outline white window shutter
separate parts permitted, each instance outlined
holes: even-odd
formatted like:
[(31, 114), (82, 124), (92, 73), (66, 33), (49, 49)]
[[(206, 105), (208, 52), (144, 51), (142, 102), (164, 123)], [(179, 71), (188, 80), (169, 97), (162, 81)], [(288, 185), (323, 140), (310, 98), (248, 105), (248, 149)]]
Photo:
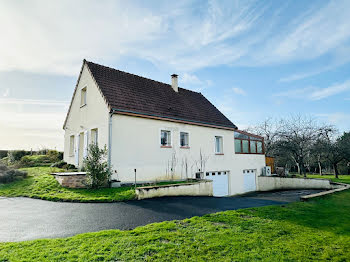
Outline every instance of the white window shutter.
[(88, 155), (88, 131), (84, 131), (84, 147), (83, 156), (85, 159)]
[(80, 134), (78, 133), (75, 137), (75, 161), (77, 167), (79, 164), (79, 146)]

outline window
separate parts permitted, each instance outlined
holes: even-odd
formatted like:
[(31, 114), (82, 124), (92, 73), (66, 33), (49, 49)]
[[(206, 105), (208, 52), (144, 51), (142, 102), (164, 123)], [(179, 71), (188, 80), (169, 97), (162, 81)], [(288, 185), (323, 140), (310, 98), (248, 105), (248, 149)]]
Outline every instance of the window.
[(257, 153), (262, 154), (263, 153), (263, 149), (262, 142), (257, 142)]
[(242, 140), (243, 153), (249, 153), (249, 141), (247, 140)]
[(183, 147), (189, 147), (189, 134), (186, 132), (180, 132), (180, 146)]
[(85, 86), (81, 91), (81, 106), (87, 105), (86, 104), (86, 95), (87, 89)]
[(70, 138), (69, 153), (70, 156), (74, 156), (74, 149), (75, 151), (74, 144), (74, 135), (71, 135)]
[(257, 148), (256, 147), (257, 141), (250, 141), (250, 152), (253, 153), (257, 153)]
[(171, 145), (171, 132), (166, 130), (161, 130), (161, 146), (166, 147), (170, 147)]
[(263, 138), (259, 136), (251, 134), (241, 131), (235, 131), (234, 134), (235, 143), (234, 141), (235, 149), (235, 153), (252, 154), (264, 154), (263, 143)]
[(93, 144), (97, 144), (98, 142), (98, 129), (96, 128), (94, 129), (92, 129), (91, 132), (91, 143)]
[(215, 136), (215, 153), (218, 154), (223, 154), (223, 138), (220, 136)]

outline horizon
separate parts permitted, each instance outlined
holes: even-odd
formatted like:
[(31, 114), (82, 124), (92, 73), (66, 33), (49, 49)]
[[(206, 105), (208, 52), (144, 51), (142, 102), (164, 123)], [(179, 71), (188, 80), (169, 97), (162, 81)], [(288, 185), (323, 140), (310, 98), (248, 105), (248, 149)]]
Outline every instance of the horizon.
[(341, 133), (350, 130), (350, 16), (350, 1), (332, 1), (302, 2), (287, 1), (280, 4), (273, 1), (208, 1), (148, 2), (136, 1), (124, 2), (106, 1), (102, 3), (95, 1), (63, 1), (57, 2), (35, 1), (27, 2), (1, 1), (0, 6), (0, 27), (4, 39), (0, 43), (0, 108), (0, 149), (4, 150), (49, 148), (62, 151), (64, 132), (62, 128), (80, 70), (83, 59), (133, 74), (170, 84), (170, 74), (178, 74), (180, 87), (201, 93), (240, 129), (255, 125), (268, 118), (282, 118), (297, 114), (314, 117), (319, 121), (336, 126)]

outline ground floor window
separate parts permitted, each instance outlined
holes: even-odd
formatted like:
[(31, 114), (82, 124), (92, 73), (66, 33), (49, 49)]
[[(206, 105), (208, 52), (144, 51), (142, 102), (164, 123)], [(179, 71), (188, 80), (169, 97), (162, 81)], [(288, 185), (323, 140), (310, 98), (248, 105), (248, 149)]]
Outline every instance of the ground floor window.
[(69, 155), (72, 156), (74, 155), (74, 148), (75, 150), (74, 146), (75, 142), (74, 144), (74, 135), (71, 135), (70, 137), (69, 144), (70, 142), (69, 147)]
[(94, 129), (92, 129), (91, 132), (91, 143), (93, 144), (97, 144), (98, 142), (98, 129), (96, 128)]

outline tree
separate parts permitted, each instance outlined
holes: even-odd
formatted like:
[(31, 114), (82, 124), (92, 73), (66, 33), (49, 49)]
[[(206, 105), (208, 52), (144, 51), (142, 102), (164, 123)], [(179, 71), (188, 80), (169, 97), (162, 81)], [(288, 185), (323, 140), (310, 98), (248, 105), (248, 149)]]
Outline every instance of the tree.
[(99, 188), (107, 185), (111, 175), (111, 169), (106, 161), (108, 152), (106, 146), (102, 149), (99, 148), (97, 144), (90, 144), (88, 150), (88, 154), (84, 161), (84, 169), (86, 170), (87, 180), (87, 186), (90, 188)]
[(305, 165), (311, 155), (312, 148), (315, 142), (320, 138), (334, 133), (335, 131), (334, 127), (318, 123), (315, 119), (309, 117), (295, 116), (288, 119), (281, 120), (281, 124), (278, 133), (279, 140), (281, 141), (280, 145), (280, 149), (288, 151), (298, 167), (300, 174), (304, 174), (304, 177), (306, 177)]

